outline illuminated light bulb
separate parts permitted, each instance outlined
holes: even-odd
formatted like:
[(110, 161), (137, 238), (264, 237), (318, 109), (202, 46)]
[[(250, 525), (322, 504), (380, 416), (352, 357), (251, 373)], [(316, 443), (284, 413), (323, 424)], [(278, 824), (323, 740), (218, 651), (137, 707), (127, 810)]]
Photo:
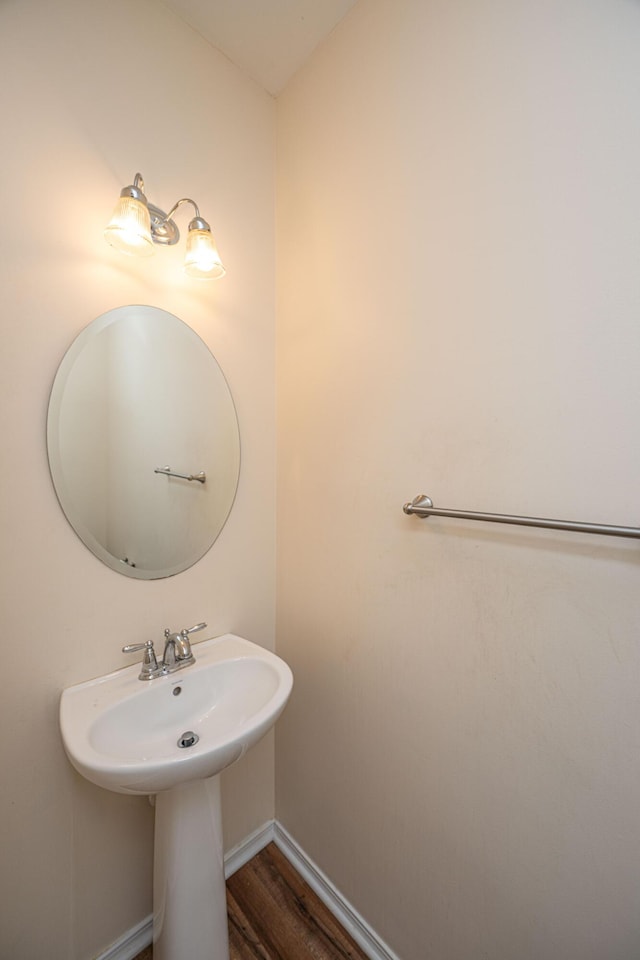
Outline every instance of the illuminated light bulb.
[(136, 256), (149, 256), (153, 254), (153, 245), (151, 237), (150, 215), (147, 206), (140, 201), (129, 197), (121, 197), (115, 209), (112, 217), (105, 231), (105, 238), (110, 244), (123, 253)]
[(225, 270), (215, 244), (208, 223), (197, 216), (191, 221), (189, 228), (184, 266), (185, 271), (191, 278), (214, 279), (224, 276)]
[(145, 196), (139, 185), (143, 183), (137, 174), (135, 185), (123, 188), (111, 219), (105, 230), (105, 239), (114, 247), (124, 254), (136, 256), (150, 256), (154, 253), (151, 232), (150, 215)]

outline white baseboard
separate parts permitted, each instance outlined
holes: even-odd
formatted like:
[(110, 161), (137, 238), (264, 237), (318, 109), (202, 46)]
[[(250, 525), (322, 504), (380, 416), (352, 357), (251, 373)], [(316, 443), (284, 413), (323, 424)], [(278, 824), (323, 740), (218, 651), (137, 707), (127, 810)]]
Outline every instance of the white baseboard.
[[(400, 960), (397, 956), (378, 936), (370, 926), (351, 905), (323, 872), (306, 854), (290, 834), (276, 820), (267, 822), (230, 850), (225, 856), (225, 878), (230, 877), (272, 841), (276, 844), (283, 854), (363, 951), (370, 960)], [(139, 952), (152, 943), (152, 916), (149, 916), (117, 941), (105, 952), (100, 955), (96, 960), (133, 960)]]
[(146, 947), (152, 943), (152, 928), (153, 918), (150, 914), (146, 919), (131, 929), (99, 956), (96, 960), (132, 960)]
[(346, 899), (323, 872), (307, 855), (282, 825), (275, 821), (274, 826), (274, 841), (283, 854), (363, 951), (372, 960), (400, 960), (397, 956), (379, 937), (372, 928)]
[(275, 835), (275, 820), (270, 820), (252, 833), (228, 852), (224, 857), (225, 877), (227, 879), (243, 866), (273, 840)]

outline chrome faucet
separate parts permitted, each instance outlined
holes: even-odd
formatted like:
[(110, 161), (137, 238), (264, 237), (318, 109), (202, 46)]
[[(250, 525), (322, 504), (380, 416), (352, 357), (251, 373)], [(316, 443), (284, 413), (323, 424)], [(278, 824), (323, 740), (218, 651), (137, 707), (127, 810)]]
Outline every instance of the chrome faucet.
[(150, 680), (163, 675), (169, 674), (195, 663), (195, 658), (191, 649), (189, 634), (205, 628), (207, 624), (203, 622), (189, 628), (184, 628), (179, 632), (171, 632), (168, 628), (164, 630), (165, 644), (162, 661), (158, 662), (155, 652), (153, 641), (149, 640), (143, 643), (128, 645), (122, 648), (122, 652), (127, 653), (145, 649), (139, 680)]
[(189, 628), (184, 628), (179, 633), (171, 632), (168, 628), (164, 630), (165, 644), (163, 660), (165, 672), (170, 673), (187, 666), (195, 662), (188, 634), (205, 628), (207, 624), (203, 622)]

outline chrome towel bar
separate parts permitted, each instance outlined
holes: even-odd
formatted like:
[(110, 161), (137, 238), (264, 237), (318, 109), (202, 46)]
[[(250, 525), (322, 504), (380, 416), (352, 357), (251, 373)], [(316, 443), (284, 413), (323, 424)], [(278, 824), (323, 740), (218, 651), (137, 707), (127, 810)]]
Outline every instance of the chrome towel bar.
[(447, 509), (434, 507), (432, 500), (422, 493), (403, 506), (405, 514), (426, 518), (432, 516), (439, 516), (478, 521), (484, 521), (543, 528), (620, 537), (640, 539), (640, 528), (634, 527), (586, 523), (520, 516)]
[(168, 465), (164, 467), (158, 467), (154, 469), (154, 472), (158, 474), (162, 474), (173, 477), (184, 479), (188, 481), (197, 481), (203, 484), (206, 482), (206, 475), (204, 471), (201, 471), (197, 474), (191, 474), (189, 475), (172, 471)]

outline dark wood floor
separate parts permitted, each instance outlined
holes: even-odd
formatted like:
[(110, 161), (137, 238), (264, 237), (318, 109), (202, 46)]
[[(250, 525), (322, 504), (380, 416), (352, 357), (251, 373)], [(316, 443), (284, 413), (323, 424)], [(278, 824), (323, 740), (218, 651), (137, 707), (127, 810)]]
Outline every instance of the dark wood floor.
[[(285, 858), (272, 842), (227, 881), (227, 903), (231, 960), (368, 960), (365, 955)], [(134, 960), (152, 960), (152, 948), (148, 947)]]

